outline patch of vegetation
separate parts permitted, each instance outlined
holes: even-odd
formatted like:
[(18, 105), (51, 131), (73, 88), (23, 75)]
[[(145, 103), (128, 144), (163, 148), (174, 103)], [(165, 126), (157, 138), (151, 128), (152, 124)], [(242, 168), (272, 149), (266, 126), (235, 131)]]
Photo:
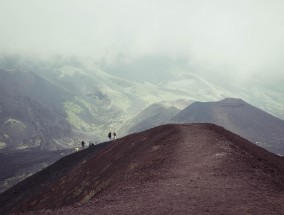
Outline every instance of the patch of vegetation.
[(9, 119), (5, 121), (4, 124), (9, 127), (12, 128), (16, 128), (25, 129), (26, 127), (26, 125), (22, 122), (18, 120), (14, 119)]
[(0, 149), (2, 149), (6, 147), (6, 143), (0, 141)]
[(81, 113), (85, 111), (82, 105), (78, 104), (78, 101), (76, 101), (76, 97), (73, 101), (65, 102), (64, 105), (64, 109), (67, 115), (67, 119), (71, 125), (72, 124), (75, 128), (86, 131), (93, 131), (96, 129), (94, 125), (95, 124), (89, 124), (80, 118), (80, 113)]
[(82, 98), (78, 97), (74, 97), (72, 101), (68, 101), (63, 104), (64, 109), (67, 116), (67, 121), (71, 124), (76, 128), (83, 131), (88, 132), (96, 133), (96, 135), (103, 137), (105, 136), (105, 132), (111, 127), (115, 128), (121, 125), (123, 121), (125, 116), (119, 111), (114, 108), (113, 109), (113, 105), (107, 102), (96, 105), (94, 105), (86, 100)]

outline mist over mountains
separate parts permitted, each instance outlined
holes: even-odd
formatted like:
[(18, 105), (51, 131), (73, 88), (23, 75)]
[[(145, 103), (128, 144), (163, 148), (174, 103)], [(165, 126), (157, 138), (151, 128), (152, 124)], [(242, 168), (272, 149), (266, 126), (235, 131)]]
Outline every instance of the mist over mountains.
[[(284, 214), (283, 199), (284, 111), (284, 41), (284, 1), (234, 0), (182, 0), (178, 1), (88, 0), (80, 1), (72, 0), (26, 1), (10, 0), (0, 2), (0, 213), (25, 212), (29, 214), (152, 214), (269, 214)], [(107, 134), (111, 131), (117, 134), (115, 141), (108, 139)]]
[[(11, 56), (2, 56), (0, 60), (1, 84), (0, 98), (1, 114), (1, 132), (0, 140), (2, 148), (25, 148), (34, 147), (52, 149), (73, 147), (82, 139), (100, 142), (105, 139), (109, 130), (116, 131), (121, 131), (121, 136), (129, 133), (126, 128), (133, 117), (139, 117), (137, 113), (155, 103), (171, 101), (182, 99), (186, 101), (215, 101), (227, 97), (235, 97), (242, 98), (254, 105), (279, 117), (283, 117), (282, 91), (268, 88), (252, 80), (250, 87), (248, 81), (241, 89), (237, 90), (237, 86), (224, 82), (220, 84), (214, 79), (209, 78), (176, 68), (166, 80), (148, 82), (144, 80), (139, 82), (131, 80), (127, 80), (104, 71), (95, 65), (76, 58), (63, 58), (58, 56), (45, 60), (37, 58), (29, 58), (13, 55)], [(170, 109), (169, 118), (178, 112), (174, 103), (166, 106)]]
[[(56, 150), (73, 149), (79, 147), (82, 140), (98, 143), (106, 141), (108, 131), (116, 131), (119, 137), (167, 123), (172, 118), (194, 101), (216, 101), (228, 97), (242, 98), (254, 105), (283, 119), (283, 94), (280, 88), (266, 86), (256, 80), (251, 80), (240, 87), (237, 82), (228, 83), (218, 78), (209, 75), (187, 71), (182, 67), (166, 64), (167, 75), (157, 79), (145, 76), (141, 79), (126, 79), (132, 70), (125, 70), (124, 76), (105, 67), (106, 71), (102, 70), (99, 65), (77, 58), (65, 58), (61, 56), (45, 59), (25, 57), (18, 55), (5, 55), (0, 58), (0, 124), (0, 151), (9, 154), (3, 156), (3, 163), (9, 167), (11, 160), (5, 158), (13, 157), (13, 152), (24, 151), (38, 151), (38, 161), (23, 162), (22, 169), (13, 169), (14, 175), (3, 173), (3, 180), (0, 184), (3, 190), (48, 164), (53, 162), (60, 157), (56, 152), (45, 157), (41, 150)], [(266, 142), (262, 139), (260, 145), (269, 150), (271, 146), (269, 137)], [(276, 146), (274, 153), (282, 153)], [(15, 157), (21, 154), (16, 152)], [(277, 140), (274, 144), (280, 144)]]
[[(3, 132), (1, 138), (1, 147), (16, 147), (27, 148), (33, 145), (45, 148), (55, 149), (58, 145), (73, 146), (76, 140), (84, 138), (99, 141), (105, 139), (108, 130), (118, 130), (125, 120), (137, 113), (140, 109), (152, 103), (170, 98), (175, 98), (176, 92), (166, 92), (153, 84), (147, 83), (137, 83), (118, 78), (108, 74), (95, 68), (89, 69), (85, 67), (77, 59), (58, 59), (56, 58), (49, 62), (24, 58), (16, 56), (1, 57), (1, 116)], [(55, 125), (61, 123), (58, 129)], [(27, 108), (30, 112), (27, 115)], [(33, 109), (28, 107), (33, 105)], [(41, 130), (46, 131), (41, 134)]]
[(15, 70), (9, 71), (0, 69), (1, 78), (0, 83), (1, 93), (0, 97), (1, 105), (1, 137), (2, 147), (13, 148), (33, 148), (35, 147), (53, 150), (62, 143), (67, 144), (72, 141), (73, 133), (71, 126), (66, 119), (66, 115), (60, 103), (61, 102), (73, 96), (70, 92), (64, 90), (58, 86), (52, 84), (33, 72)]

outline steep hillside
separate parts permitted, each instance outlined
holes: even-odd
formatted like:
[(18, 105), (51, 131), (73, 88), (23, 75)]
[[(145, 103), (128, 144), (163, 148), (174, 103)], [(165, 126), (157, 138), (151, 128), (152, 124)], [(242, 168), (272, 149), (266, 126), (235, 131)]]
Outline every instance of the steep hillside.
[(0, 193), (4, 191), (28, 177), (58, 160), (67, 154), (72, 152), (69, 150), (59, 150), (55, 151), (43, 150), (19, 150), (11, 152), (2, 151), (0, 154), (0, 164), (1, 162), (0, 169)]
[[(0, 152), (6, 153), (18, 160), (27, 156), (17, 152), (27, 150), (27, 155), (35, 150), (60, 150), (66, 148), (74, 148), (82, 140), (100, 142), (105, 140), (108, 131), (116, 131), (119, 136), (123, 135), (117, 130), (129, 119), (146, 106), (161, 100), (175, 97), (175, 93), (163, 91), (152, 84), (146, 83), (135, 83), (112, 76), (96, 68), (88, 68), (73, 60), (61, 60), (57, 58), (52, 61), (42, 61), (38, 59), (30, 59), (10, 56), (10, 57), (0, 57)], [(20, 179), (18, 172), (20, 172), (20, 176), (37, 172), (36, 165), (40, 170), (46, 163), (50, 163), (49, 159), (39, 162), (36, 158), (30, 157), (29, 161), (30, 167), (26, 166), (4, 180), (0, 179), (0, 187), (7, 188), (11, 181), (18, 181), (14, 178)], [(13, 164), (13, 160), (7, 159), (1, 164), (6, 168)], [(6, 172), (0, 172), (4, 176)]]
[[(149, 105), (164, 100), (170, 99), (175, 97), (175, 93), (163, 91), (152, 84), (148, 83), (135, 83), (112, 76), (96, 68), (80, 68), (72, 66), (62, 66), (57, 68), (51, 73), (42, 74), (53, 82), (73, 92), (76, 96), (64, 103), (64, 108), (69, 122), (78, 129), (83, 131), (96, 134), (103, 140), (105, 140), (106, 134), (107, 131), (112, 130), (118, 131), (126, 121), (133, 117), (138, 112)], [(186, 98), (185, 94), (180, 97)]]
[[(173, 92), (164, 91), (152, 84), (148, 83), (135, 83), (112, 76), (94, 67), (89, 68), (73, 61), (58, 60), (54, 61), (41, 61), (37, 59), (28, 60), (24, 58), (0, 57), (0, 73), (1, 77), (0, 84), (0, 118), (1, 124), (0, 131), (0, 149), (44, 148), (53, 150), (58, 148), (67, 147), (72, 147), (77, 139), (84, 139), (100, 141), (105, 140), (106, 134), (109, 130), (113, 130), (118, 131), (124, 122), (131, 118), (138, 112), (145, 107), (153, 103), (168, 99), (175, 98), (176, 94)], [(181, 97), (186, 97), (186, 95), (181, 95)]]
[[(241, 87), (237, 85), (233, 86), (226, 84), (220, 85), (220, 81), (215, 83), (213, 78), (190, 72), (175, 66), (171, 67), (170, 75), (163, 78), (159, 78), (160, 82), (154, 82), (150, 83), (142, 81), (136, 82), (132, 80), (123, 79), (107, 73), (100, 69), (99, 65), (74, 58), (65, 58), (58, 56), (48, 59), (31, 58), (11, 55), (12, 56), (0, 56), (1, 83), (0, 100), (0, 116), (2, 121), (0, 143), (0, 149), (10, 147), (15, 148), (40, 147), (48, 145), (49, 149), (73, 146), (75, 139), (86, 139), (104, 141), (109, 130), (117, 131), (121, 129), (122, 134), (127, 134), (132, 124), (137, 127), (132, 131), (139, 131), (147, 126), (142, 125), (150, 122), (151, 127), (161, 124), (149, 119), (150, 114), (156, 120), (161, 121), (154, 107), (153, 114), (145, 110), (153, 104), (163, 101), (168, 101), (180, 99), (200, 101), (209, 101), (236, 96), (244, 98), (261, 108), (274, 113), (280, 117), (283, 113), (283, 98), (281, 88), (274, 88), (270, 91), (256, 83), (250, 86)], [(161, 113), (166, 113), (160, 117), (165, 118), (173, 113), (170, 109), (168, 114), (166, 109), (162, 108)]]
[(223, 127), (241, 136), (274, 153), (284, 155), (284, 121), (247, 103), (240, 99), (227, 98), (217, 102), (196, 102), (190, 105), (170, 120), (171, 122), (182, 123), (212, 123)]
[(183, 109), (191, 103), (194, 101), (192, 101), (179, 99), (180, 100), (166, 101), (152, 104), (144, 109), (124, 124), (122, 128), (118, 132), (124, 134), (129, 134), (144, 131), (144, 130), (168, 123), (170, 119), (180, 112)]
[(71, 93), (51, 83), (37, 75), (31, 72), (21, 71), (16, 70), (10, 71), (0, 69), (0, 108), (0, 120), (1, 124), (0, 131), (0, 148), (10, 149), (33, 148), (49, 149), (53, 150), (62, 147), (59, 145), (72, 144), (74, 135), (71, 124), (66, 119), (65, 112), (61, 106), (61, 102), (73, 96)]
[[(283, 159), (220, 127), (209, 124), (193, 124), (191, 125), (167, 125), (155, 128), (96, 146), (67, 156), (56, 163), (22, 182), (0, 195), (0, 211), (2, 215), (11, 212), (26, 212), (30, 215), (35, 214), (146, 214), (270, 214), (284, 214), (284, 163)], [(34, 210), (42, 210), (38, 212), (27, 212)]]

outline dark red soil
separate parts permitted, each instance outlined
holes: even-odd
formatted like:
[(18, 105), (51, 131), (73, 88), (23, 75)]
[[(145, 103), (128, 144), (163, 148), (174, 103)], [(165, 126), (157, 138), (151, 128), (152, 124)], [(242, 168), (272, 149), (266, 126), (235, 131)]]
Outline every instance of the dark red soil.
[[(256, 146), (244, 139), (215, 125), (205, 124), (195, 124), (191, 125), (168, 125), (155, 128), (138, 134), (134, 134), (101, 146), (101, 148), (84, 150), (81, 154), (72, 155), (65, 158), (66, 167), (62, 169), (62, 174), (52, 178), (52, 173), (60, 174), (52, 169), (47, 173), (43, 171), (30, 182), (33, 186), (32, 191), (28, 192), (29, 187), (19, 184), (17, 188), (11, 189), (6, 192), (6, 196), (0, 196), (0, 204), (7, 204), (6, 212), (12, 209), (14, 212), (36, 210), (40, 210), (26, 213), (30, 215), (41, 214), (137, 214), (266, 214), (284, 214), (284, 159)], [(38, 180), (41, 174), (52, 179), (43, 181)], [(61, 160), (51, 168), (54, 168), (64, 162)], [(73, 163), (69, 167), (67, 162)]]

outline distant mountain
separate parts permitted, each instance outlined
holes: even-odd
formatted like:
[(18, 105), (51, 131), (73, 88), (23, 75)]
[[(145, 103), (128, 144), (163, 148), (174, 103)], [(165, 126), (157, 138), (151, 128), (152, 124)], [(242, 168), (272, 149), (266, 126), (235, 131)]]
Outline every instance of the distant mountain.
[[(22, 178), (34, 173), (45, 165), (57, 160), (47, 156), (42, 156), (42, 151), (62, 150), (79, 146), (81, 140), (96, 142), (105, 141), (108, 131), (118, 131), (124, 123), (145, 107), (153, 103), (163, 100), (176, 98), (176, 93), (171, 91), (165, 91), (150, 83), (136, 83), (112, 76), (94, 67), (89, 68), (74, 60), (67, 60), (56, 58), (50, 61), (42, 61), (38, 59), (30, 59), (14, 56), (0, 57), (0, 62), (0, 159), (3, 158), (2, 167), (0, 173), (4, 178), (0, 178), (0, 191), (5, 189)], [(13, 159), (5, 159), (7, 156), (19, 160), (26, 158), (28, 162), (23, 161), (23, 165), (18, 165), (17, 171), (11, 171), (9, 175), (2, 171), (14, 164)], [(32, 153), (36, 154), (38, 150), (38, 157), (27, 158)], [(119, 138), (123, 134), (117, 132)], [(180, 97), (186, 98), (185, 94)]]
[[(98, 140), (102, 141), (106, 139), (106, 136), (109, 131), (118, 131), (119, 129), (124, 127), (126, 122), (144, 108), (154, 103), (159, 102), (162, 100), (172, 99), (176, 97), (176, 93), (172, 91), (165, 91), (150, 83), (137, 83), (125, 80), (108, 74), (96, 68), (80, 68), (69, 66), (57, 67), (52, 73), (43, 73), (44, 77), (50, 81), (59, 85), (76, 95), (71, 99), (64, 103), (64, 109), (69, 123), (79, 130), (87, 134), (92, 134), (97, 135)], [(180, 97), (185, 98), (185, 94)], [(118, 133), (119, 136), (123, 134)]]
[(284, 89), (282, 83), (284, 79), (279, 76), (279, 81), (266, 81), (270, 79), (267, 77), (263, 78), (254, 76), (251, 78), (247, 77), (242, 80), (235, 80), (227, 74), (220, 74), (216, 75), (214, 72), (211, 74), (207, 72), (204, 73), (201, 71), (195, 73), (185, 70), (174, 70), (176, 76), (175, 78), (165, 81), (161, 84), (164, 88), (174, 90), (182, 95), (185, 91), (188, 95), (187, 99), (204, 102), (211, 101), (216, 101), (225, 98), (241, 98), (253, 105), (284, 120)]
[[(259, 107), (281, 116), (283, 112), (282, 95), (278, 88), (271, 90), (264, 88), (257, 83), (240, 91), (236, 83), (228, 85), (219, 80), (215, 83), (212, 77), (207, 78), (199, 74), (187, 71), (173, 65), (167, 75), (151, 83), (142, 81), (136, 82), (131, 79), (117, 77), (105, 72), (92, 63), (80, 61), (76, 58), (65, 58), (58, 56), (44, 60), (37, 58), (29, 58), (15, 55), (11, 56), (0, 56), (1, 79), (0, 84), (0, 118), (1, 124), (0, 131), (0, 148), (8, 149), (36, 147), (52, 149), (72, 147), (82, 139), (100, 142), (106, 140), (106, 134), (110, 131), (118, 131), (119, 136), (144, 129), (143, 124), (149, 123), (151, 127), (158, 125), (175, 111), (173, 107), (172, 111), (168, 107), (160, 109), (163, 116), (156, 115), (158, 107), (150, 106), (161, 101), (171, 101), (179, 99), (197, 101), (209, 101), (221, 99), (225, 97), (241, 96)], [(156, 60), (150, 60), (154, 66)], [(132, 123), (135, 128), (131, 130)], [(134, 68), (131, 67), (127, 74)], [(160, 59), (163, 63), (166, 59)], [(152, 112), (147, 109), (152, 108)], [(153, 120), (148, 117), (152, 116)], [(143, 113), (139, 114), (143, 109)]]
[(170, 122), (183, 123), (212, 123), (223, 127), (243, 137), (272, 152), (284, 155), (284, 121), (247, 103), (241, 99), (227, 98), (217, 102), (196, 102), (190, 105), (171, 119)]
[(66, 144), (72, 144), (74, 135), (71, 124), (66, 119), (66, 115), (61, 105), (63, 101), (72, 98), (73, 95), (69, 92), (49, 82), (36, 74), (32, 72), (14, 70), (10, 71), (0, 69), (0, 104), (1, 108), (0, 115), (0, 121), (1, 125), (0, 130), (0, 147), (7, 149), (21, 149), (34, 148), (54, 150), (62, 147)]
[(261, 148), (243, 138), (232, 133), (218, 126), (210, 124), (193, 124), (191, 125), (167, 125), (151, 129), (141, 133), (133, 134), (117, 140), (100, 144), (91, 148), (66, 156), (57, 162), (6, 191), (0, 195), (0, 213), (4, 215), (11, 213), (28, 212), (29, 215), (42, 214), (146, 214), (256, 214), (262, 215), (267, 214), (276, 215), (283, 214), (284, 208), (284, 159)]
[[(162, 124), (167, 123), (168, 119), (174, 116), (180, 108), (167, 101), (180, 100), (211, 101), (226, 97), (239, 95), (243, 98), (247, 98), (259, 107), (281, 116), (283, 115), (283, 99), (281, 87), (271, 90), (258, 85), (249, 86), (240, 91), (237, 85), (232, 89), (231, 84), (224, 86), (212, 82), (212, 78), (201, 77), (200, 75), (172, 66), (168, 74), (162, 77), (157, 76), (149, 83), (140, 78), (138, 83), (128, 78), (128, 73), (120, 78), (105, 72), (92, 63), (84, 63), (75, 58), (68, 59), (57, 56), (49, 59), (29, 58), (21, 56), (4, 56), (0, 55), (0, 154), (4, 152), (9, 154), (15, 152), (15, 156), (19, 156), (19, 151), (24, 151), (60, 150), (79, 146), (81, 140), (99, 142), (105, 141), (108, 131), (116, 131), (118, 137)], [(155, 70), (148, 70), (149, 67), (141, 67), (140, 70), (147, 69), (147, 73), (151, 74)], [(32, 168), (34, 173), (34, 163), (30, 162)], [(161, 69), (158, 74), (166, 74)], [(8, 168), (11, 163), (4, 163)], [(135, 68), (131, 67), (128, 72)]]
[[(63, 61), (55, 62), (28, 61), (20, 58), (9, 58), (4, 60), (0, 57), (0, 73), (1, 77), (0, 84), (0, 120), (1, 124), (0, 131), (0, 149), (20, 149), (35, 148), (53, 150), (60, 148), (66, 148), (74, 147), (80, 140), (84, 140), (98, 142), (105, 140), (109, 130), (118, 131), (125, 121), (131, 118), (138, 112), (145, 107), (159, 101), (176, 98), (175, 92), (161, 90), (154, 85), (149, 83), (137, 83), (125, 80), (115, 77), (95, 68), (86, 68), (81, 65)], [(180, 96), (185, 98), (186, 94)]]
[(188, 105), (194, 101), (191, 101), (179, 99), (179, 100), (168, 101), (158, 102), (160, 103), (155, 103), (147, 107), (140, 112), (124, 124), (124, 126), (119, 131), (119, 133), (125, 134), (129, 134), (144, 131), (144, 130), (168, 123), (170, 119), (180, 112), (183, 109)]

